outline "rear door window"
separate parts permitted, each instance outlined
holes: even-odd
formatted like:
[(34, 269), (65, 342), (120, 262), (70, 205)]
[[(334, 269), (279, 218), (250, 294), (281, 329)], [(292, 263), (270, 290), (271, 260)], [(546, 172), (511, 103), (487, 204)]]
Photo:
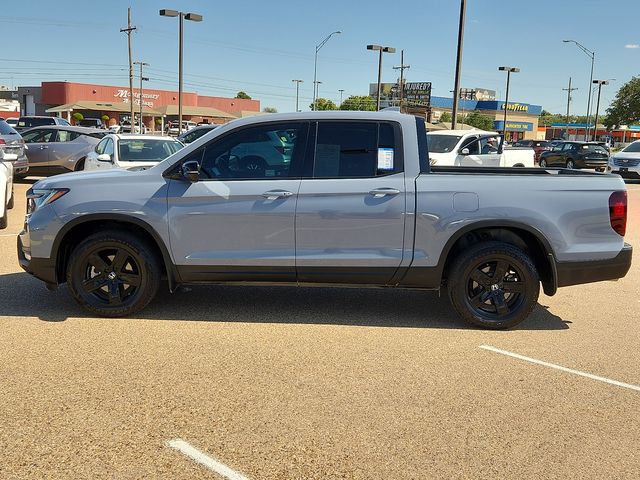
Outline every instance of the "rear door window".
[(0, 134), (3, 135), (14, 135), (18, 133), (5, 121), (0, 121)]
[(352, 178), (373, 177), (387, 175), (403, 171), (401, 152), (396, 137), (395, 129), (391, 123), (383, 122), (319, 122), (317, 126), (317, 137), (315, 149), (313, 172), (313, 178)]
[(66, 130), (58, 130), (56, 142), (69, 142), (74, 140), (80, 136), (81, 135), (80, 133)]

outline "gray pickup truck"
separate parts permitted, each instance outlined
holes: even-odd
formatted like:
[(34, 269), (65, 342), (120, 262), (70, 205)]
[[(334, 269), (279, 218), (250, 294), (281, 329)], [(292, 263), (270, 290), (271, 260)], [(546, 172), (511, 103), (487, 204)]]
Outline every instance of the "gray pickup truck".
[(73, 297), (87, 310), (102, 316), (125, 316), (143, 309), (156, 294), (163, 279), (171, 292), (181, 284), (204, 283), (275, 284), (389, 287), (435, 290), (445, 288), (457, 313), (471, 323), (488, 328), (508, 328), (524, 320), (535, 306), (541, 285), (548, 296), (560, 287), (623, 277), (631, 266), (632, 248), (624, 242), (627, 211), (626, 189), (621, 177), (562, 169), (430, 167), (424, 121), (418, 118), (393, 112), (313, 112), (273, 115), (236, 120), (212, 131), (152, 168), (137, 172), (122, 170), (66, 174), (39, 181), (29, 190), (25, 228), (17, 240), (20, 265), (52, 288), (66, 282)]

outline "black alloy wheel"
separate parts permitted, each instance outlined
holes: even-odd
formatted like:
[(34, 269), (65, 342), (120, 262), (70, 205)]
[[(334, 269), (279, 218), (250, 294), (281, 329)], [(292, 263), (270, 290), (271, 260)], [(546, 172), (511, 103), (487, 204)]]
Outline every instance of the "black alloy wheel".
[(494, 241), (490, 241), (471, 246), (459, 255), (454, 261), (448, 273), (449, 296), (452, 304), (461, 317), (473, 324), (487, 328), (500, 329), (512, 327), (523, 321), (533, 309), (538, 298), (540, 285), (536, 268), (527, 254), (513, 245)]
[(150, 302), (157, 292), (160, 275), (160, 269), (158, 261), (145, 243), (133, 235), (122, 232), (107, 232), (92, 235), (76, 247), (71, 257), (67, 271), (67, 279), (71, 292), (77, 301), (85, 308), (100, 315), (112, 317), (128, 315), (142, 309)]
[(566, 168), (569, 169), (574, 169), (575, 167), (574, 161), (572, 159), (568, 159), (566, 163)]
[(546, 168), (547, 166), (547, 164), (546, 159), (542, 158), (539, 162), (539, 166), (542, 168)]

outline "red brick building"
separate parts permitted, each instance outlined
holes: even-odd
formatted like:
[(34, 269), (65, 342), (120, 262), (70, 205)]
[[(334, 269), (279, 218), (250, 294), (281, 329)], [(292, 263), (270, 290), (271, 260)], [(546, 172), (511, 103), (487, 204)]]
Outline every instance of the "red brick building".
[[(132, 100), (128, 87), (99, 85), (69, 82), (42, 82), (40, 95), (41, 107), (37, 110), (70, 118), (72, 113), (79, 112), (85, 117), (97, 117), (108, 116), (111, 124), (119, 123), (122, 116), (129, 116), (131, 100), (133, 101), (136, 114), (140, 111), (140, 91), (134, 87)], [(194, 92), (183, 92), (183, 120), (192, 120), (197, 122), (222, 123), (247, 114), (260, 113), (260, 101), (199, 95)], [(177, 118), (178, 112), (178, 91), (143, 89), (142, 96), (143, 122), (151, 129), (157, 129), (161, 123)]]

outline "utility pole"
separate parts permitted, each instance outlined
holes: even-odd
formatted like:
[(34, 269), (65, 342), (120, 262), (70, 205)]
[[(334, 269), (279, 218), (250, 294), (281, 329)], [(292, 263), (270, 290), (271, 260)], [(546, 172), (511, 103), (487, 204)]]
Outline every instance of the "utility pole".
[(461, 69), (463, 46), (465, 22), (466, 6), (466, 0), (461, 0), (459, 25), (458, 38), (457, 55), (454, 88), (452, 114), (452, 130), (457, 128), (458, 107), (460, 84)]
[(399, 68), (400, 72), (400, 104), (399, 102), (400, 111), (402, 111), (403, 96), (404, 84), (404, 70), (410, 68), (410, 65), (405, 65), (404, 62), (404, 51), (402, 48), (401, 53), (401, 62), (400, 66), (394, 66), (393, 69), (398, 70)]
[(303, 83), (303, 80), (299, 79), (295, 79), (291, 81), (296, 83), (296, 104), (295, 111), (298, 112), (299, 112), (299, 87), (300, 83)]
[[(132, 63), (140, 66), (140, 87), (139, 91), (140, 113), (140, 132), (142, 135), (143, 131), (142, 121), (143, 117), (143, 80), (150, 80), (146, 77), (143, 77), (143, 66), (149, 66), (149, 64), (145, 62), (140, 61), (136, 61)], [(133, 134), (133, 129), (132, 132)]]
[(563, 88), (563, 91), (567, 91), (568, 93), (567, 104), (566, 123), (566, 127), (565, 140), (569, 140), (569, 124), (570, 108), (571, 96), (571, 92), (578, 89), (577, 87), (572, 88), (571, 85), (572, 80), (570, 76), (569, 79), (568, 88)]
[(128, 23), (126, 28), (120, 29), (120, 32), (126, 33), (128, 37), (128, 46), (129, 68), (129, 92), (130, 112), (131, 118), (130, 116), (131, 134), (134, 130), (134, 115), (133, 92), (133, 72), (132, 55), (131, 36), (132, 32), (136, 30), (136, 27), (131, 25), (131, 7), (128, 7)]

